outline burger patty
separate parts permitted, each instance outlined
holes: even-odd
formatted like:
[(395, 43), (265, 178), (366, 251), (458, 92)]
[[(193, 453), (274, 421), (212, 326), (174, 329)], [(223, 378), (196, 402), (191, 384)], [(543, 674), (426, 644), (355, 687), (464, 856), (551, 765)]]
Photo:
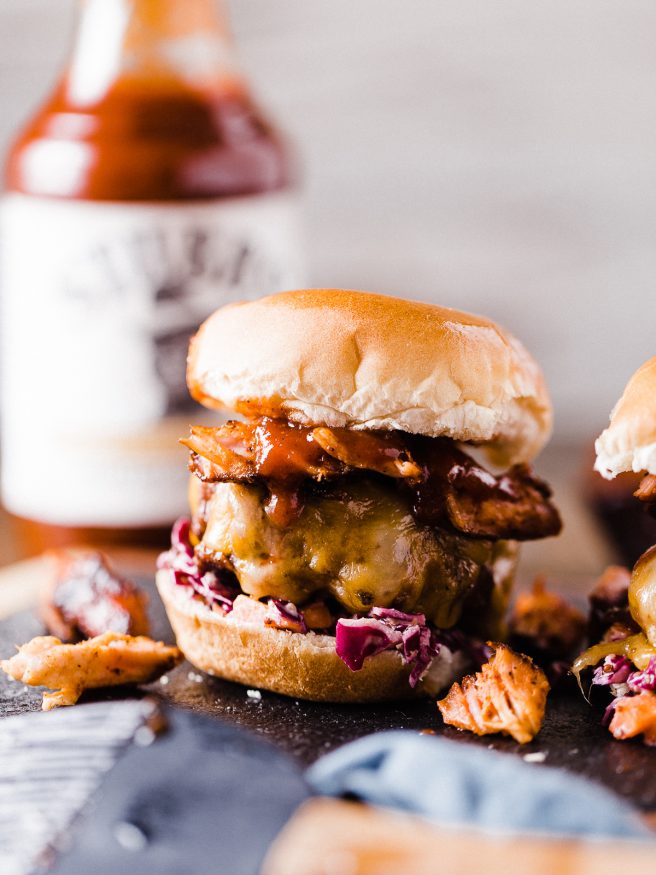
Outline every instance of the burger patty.
[(266, 511), (268, 491), (261, 483), (223, 482), (204, 484), (192, 477), (191, 500), (195, 530), (201, 541), (195, 551), (200, 564), (218, 565), (235, 573), (242, 590), (255, 598), (276, 597), (302, 605), (317, 596), (332, 596), (348, 614), (367, 612), (374, 606), (398, 608), (405, 611), (422, 612), (439, 628), (454, 626), (467, 603), (467, 614), (479, 611), (486, 615), (485, 627), (490, 628), (490, 614), (501, 613), (507, 598), (515, 548), (506, 542), (469, 538), (417, 522), (409, 498), (389, 481), (362, 473), (306, 492), (300, 513), (284, 527), (277, 525)]

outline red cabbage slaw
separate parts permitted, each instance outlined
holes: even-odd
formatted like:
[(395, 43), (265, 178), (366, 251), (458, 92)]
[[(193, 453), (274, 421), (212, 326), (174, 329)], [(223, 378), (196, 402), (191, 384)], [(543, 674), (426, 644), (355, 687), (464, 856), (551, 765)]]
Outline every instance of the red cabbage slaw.
[(651, 657), (648, 666), (642, 670), (637, 669), (629, 659), (621, 655), (614, 654), (606, 656), (602, 662), (595, 668), (591, 682), (592, 686), (608, 686), (613, 697), (612, 702), (606, 707), (601, 723), (606, 726), (610, 723), (615, 709), (620, 699), (638, 694), (644, 691), (656, 692), (656, 657)]
[[(338, 619), (335, 628), (336, 652), (349, 669), (356, 671), (361, 669), (366, 659), (385, 651), (396, 651), (410, 668), (409, 683), (413, 689), (424, 676), (443, 646), (453, 653), (464, 651), (469, 660), (480, 665), (490, 657), (491, 651), (487, 646), (457, 630), (441, 630), (428, 625), (424, 614), (403, 612), (392, 608), (373, 607), (367, 615)], [(241, 592), (237, 585), (225, 581), (218, 573), (211, 571), (201, 573), (196, 562), (191, 536), (191, 524), (189, 518), (178, 519), (172, 528), (170, 549), (158, 557), (157, 568), (171, 571), (177, 585), (189, 588), (211, 607), (217, 607), (227, 614), (233, 609), (234, 600)], [(309, 631), (302, 612), (292, 602), (270, 597), (264, 617), (265, 625), (303, 634)]]
[(647, 667), (642, 670), (637, 669), (630, 660), (623, 656), (614, 654), (607, 655), (594, 671), (592, 682), (592, 686), (611, 686), (611, 692), (615, 695), (625, 695), (629, 693), (638, 693), (644, 691), (656, 692), (656, 656), (652, 656)]
[(212, 571), (201, 573), (196, 562), (191, 537), (191, 524), (189, 519), (181, 518), (176, 521), (172, 528), (170, 549), (158, 557), (157, 569), (171, 571), (177, 585), (188, 587), (211, 607), (217, 605), (227, 614), (232, 610), (234, 601), (239, 592), (237, 588), (228, 584), (216, 573)]
[(287, 601), (275, 598), (269, 598), (267, 605), (267, 612), (264, 619), (265, 625), (270, 625), (280, 629), (286, 629), (290, 631), (305, 634), (308, 630), (303, 614), (292, 602)]
[(374, 607), (365, 618), (338, 619), (336, 626), (336, 653), (352, 671), (360, 670), (367, 658), (387, 650), (395, 650), (400, 654), (404, 664), (411, 666), (409, 678), (410, 686), (414, 688), (428, 670), (433, 660), (439, 653), (441, 644), (432, 629), (427, 626), (425, 615), (402, 612), (394, 609)]

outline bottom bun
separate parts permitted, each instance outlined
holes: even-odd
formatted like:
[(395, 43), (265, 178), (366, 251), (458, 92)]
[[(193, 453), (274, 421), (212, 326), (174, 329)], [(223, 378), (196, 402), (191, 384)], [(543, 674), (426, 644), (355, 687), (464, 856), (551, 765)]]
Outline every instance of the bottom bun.
[(336, 653), (334, 636), (310, 632), (302, 634), (269, 627), (259, 622), (251, 622), (213, 611), (187, 588), (177, 585), (170, 570), (160, 570), (157, 574), (157, 585), (180, 649), (194, 666), (211, 675), (253, 687), (257, 687), (295, 698), (338, 703), (372, 702), (405, 699), (428, 693), (433, 694), (456, 678), (460, 672), (452, 657), (438, 667), (439, 655), (428, 673), (439, 684), (422, 682), (413, 690), (408, 683), (409, 669), (396, 651), (387, 651), (366, 659), (361, 671), (351, 671)]

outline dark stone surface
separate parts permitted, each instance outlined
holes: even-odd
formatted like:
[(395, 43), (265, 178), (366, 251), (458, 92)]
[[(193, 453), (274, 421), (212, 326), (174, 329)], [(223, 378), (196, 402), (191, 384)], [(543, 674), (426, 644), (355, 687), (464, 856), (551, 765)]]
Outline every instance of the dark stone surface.
[[(506, 737), (488, 736), (480, 739), (443, 725), (433, 701), (374, 706), (338, 706), (297, 701), (263, 691), (260, 699), (249, 697), (245, 687), (201, 675), (188, 662), (171, 672), (165, 683), (156, 682), (146, 689), (164, 700), (245, 728), (266, 738), (305, 765), (337, 746), (369, 733), (391, 728), (429, 729), (465, 744), (476, 744), (520, 756), (538, 752), (545, 755), (545, 765), (562, 767), (600, 782), (645, 810), (656, 810), (656, 749), (647, 748), (639, 741), (616, 742), (600, 724), (601, 711), (589, 707), (579, 694), (551, 694), (544, 726), (538, 737), (529, 745), (520, 746)], [(39, 709), (40, 693), (9, 681), (2, 675), (0, 679), (0, 714), (5, 715)], [(9, 654), (14, 646), (43, 631), (31, 614), (24, 613), (0, 624), (0, 655)], [(170, 639), (170, 633), (157, 598), (152, 594), (153, 634)], [(97, 698), (116, 698), (130, 693), (117, 691)], [(152, 582), (139, 581), (152, 590)]]
[(231, 725), (177, 709), (166, 709), (167, 730), (147, 747), (132, 744), (117, 761), (67, 837), (70, 849), (62, 854), (51, 871), (53, 875), (116, 875), (129, 872), (144, 875), (196, 875), (203, 873), (234, 875), (257, 875), (270, 844), (301, 802), (311, 795), (296, 764), (273, 747)]

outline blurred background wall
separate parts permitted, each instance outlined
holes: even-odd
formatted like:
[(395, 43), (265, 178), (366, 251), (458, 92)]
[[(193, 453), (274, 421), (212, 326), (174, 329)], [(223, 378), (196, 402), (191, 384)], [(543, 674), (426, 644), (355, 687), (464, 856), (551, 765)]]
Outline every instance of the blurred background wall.
[[(650, 0), (503, 0), (493, 3), (488, 0), (232, 0), (230, 7), (241, 59), (257, 91), (297, 142), (305, 167), (308, 260), (312, 284), (353, 286), (419, 297), (492, 315), (514, 330), (534, 351), (546, 369), (556, 402), (558, 436), (563, 440), (588, 439), (602, 424), (631, 370), (656, 351), (656, 5)], [(49, 87), (66, 48), (74, 0), (0, 0), (0, 148)]]

